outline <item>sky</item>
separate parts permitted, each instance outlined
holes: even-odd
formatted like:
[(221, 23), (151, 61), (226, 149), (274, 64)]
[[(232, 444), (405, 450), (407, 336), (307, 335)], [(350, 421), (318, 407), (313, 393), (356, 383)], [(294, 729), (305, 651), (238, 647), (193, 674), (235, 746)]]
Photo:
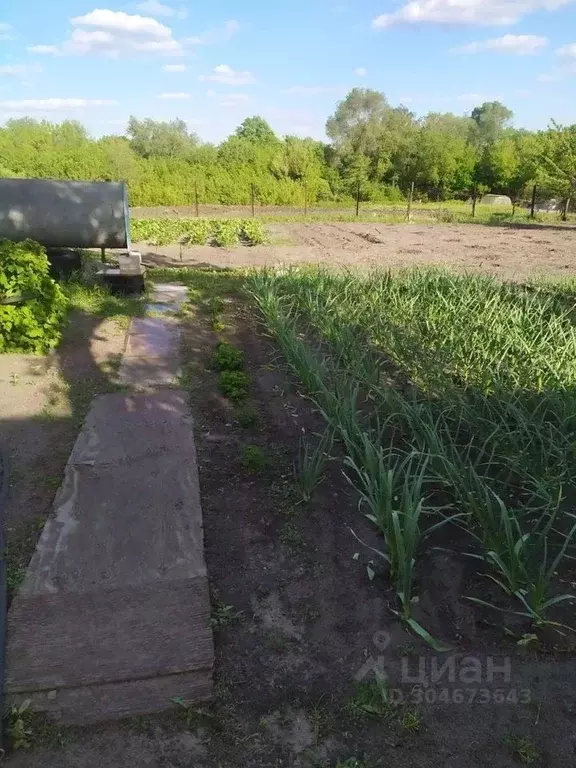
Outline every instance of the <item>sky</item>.
[(552, 117), (561, 124), (576, 123), (576, 0), (299, 0), (282, 3), (258, 0), (199, 2), (195, 0), (137, 0), (125, 3), (100, 0), (0, 0), (0, 121), (26, 115), (58, 121), (69, 118), (81, 120), (94, 136), (123, 132), (129, 115), (165, 120), (181, 118), (206, 141), (221, 141), (248, 115), (261, 114), (280, 135), (291, 134), (325, 139), (325, 120), (354, 85), (383, 91), (392, 105), (403, 104), (419, 116), (431, 111), (464, 114), (483, 101), (500, 100), (514, 111), (516, 127), (545, 128)]

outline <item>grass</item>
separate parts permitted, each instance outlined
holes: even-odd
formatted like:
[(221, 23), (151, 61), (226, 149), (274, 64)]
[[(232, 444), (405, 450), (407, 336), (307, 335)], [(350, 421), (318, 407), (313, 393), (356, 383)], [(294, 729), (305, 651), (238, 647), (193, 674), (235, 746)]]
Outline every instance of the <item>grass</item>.
[(374, 273), (366, 277), (309, 269), (252, 272), (249, 285), (267, 326), (277, 340), (287, 360), (346, 452), (345, 474), (360, 496), (364, 513), (382, 534), (386, 546), (372, 550), (386, 567), (398, 594), (399, 614), (408, 626), (431, 645), (436, 641), (413, 619), (411, 607), (416, 595), (416, 572), (419, 558), (440, 527), (453, 524), (467, 533), (469, 546), (465, 552), (502, 592), (490, 603), (473, 594), (468, 597), (488, 610), (518, 613), (537, 627), (547, 624), (563, 632), (569, 629), (551, 617), (560, 604), (574, 601), (574, 595), (561, 593), (558, 577), (567, 567), (575, 552), (576, 518), (570, 510), (576, 461), (576, 321), (574, 281), (507, 285), (485, 277), (459, 276), (436, 270)]
[(217, 594), (212, 594), (212, 601), (211, 625), (214, 630), (219, 630), (232, 624), (239, 620), (242, 615), (242, 612), (237, 611), (232, 605), (224, 603)]

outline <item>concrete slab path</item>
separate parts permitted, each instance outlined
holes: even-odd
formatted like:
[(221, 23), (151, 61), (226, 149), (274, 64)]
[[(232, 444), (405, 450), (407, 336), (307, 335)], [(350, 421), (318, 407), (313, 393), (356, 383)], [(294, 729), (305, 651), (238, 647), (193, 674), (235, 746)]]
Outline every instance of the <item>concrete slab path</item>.
[[(175, 696), (193, 702), (211, 698), (213, 653), (207, 573), (204, 561), (202, 519), (192, 421), (184, 393), (176, 389), (160, 388), (147, 394), (124, 392), (96, 396), (66, 467), (65, 478), (54, 504), (54, 517), (47, 522), (23, 584), (11, 606), (8, 623), (6, 694), (13, 701), (31, 700), (35, 708), (46, 711), (64, 723), (80, 724), (121, 716), (142, 714), (168, 708)], [(126, 350), (151, 368), (165, 371), (169, 361), (177, 360), (177, 328), (171, 319), (148, 318), (133, 322)]]

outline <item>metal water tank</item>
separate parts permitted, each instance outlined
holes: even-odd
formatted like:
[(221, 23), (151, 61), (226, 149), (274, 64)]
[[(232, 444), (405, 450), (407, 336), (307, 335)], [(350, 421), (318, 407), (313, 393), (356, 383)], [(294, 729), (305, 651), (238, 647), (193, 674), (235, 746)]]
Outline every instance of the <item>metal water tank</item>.
[(0, 178), (0, 238), (18, 241), (31, 238), (48, 248), (130, 248), (129, 213), (126, 186), (124, 182), (103, 182), (8, 178)]

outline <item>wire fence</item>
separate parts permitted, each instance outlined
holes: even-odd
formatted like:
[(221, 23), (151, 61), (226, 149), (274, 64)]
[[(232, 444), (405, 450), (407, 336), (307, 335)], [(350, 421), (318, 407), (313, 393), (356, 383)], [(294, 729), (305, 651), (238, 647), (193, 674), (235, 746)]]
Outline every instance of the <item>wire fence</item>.
[[(320, 216), (353, 218), (368, 217), (389, 217), (409, 221), (415, 218), (428, 218), (446, 222), (478, 218), (499, 219), (566, 220), (576, 212), (574, 200), (560, 197), (553, 189), (542, 185), (529, 185), (515, 194), (487, 194), (476, 186), (465, 192), (460, 191), (456, 200), (442, 200), (440, 190), (428, 190), (424, 194), (414, 180), (405, 190), (399, 190), (397, 201), (378, 201), (365, 199), (362, 183), (357, 183), (354, 197), (339, 202), (310, 200), (308, 184), (303, 180), (301, 187), (301, 204), (276, 205), (267, 203), (261, 199), (256, 185), (252, 183), (248, 203), (233, 205), (201, 202), (197, 184), (192, 191), (192, 206), (177, 206), (198, 217), (215, 216), (287, 217), (292, 216), (316, 217)], [(143, 213), (152, 208), (136, 208)]]

